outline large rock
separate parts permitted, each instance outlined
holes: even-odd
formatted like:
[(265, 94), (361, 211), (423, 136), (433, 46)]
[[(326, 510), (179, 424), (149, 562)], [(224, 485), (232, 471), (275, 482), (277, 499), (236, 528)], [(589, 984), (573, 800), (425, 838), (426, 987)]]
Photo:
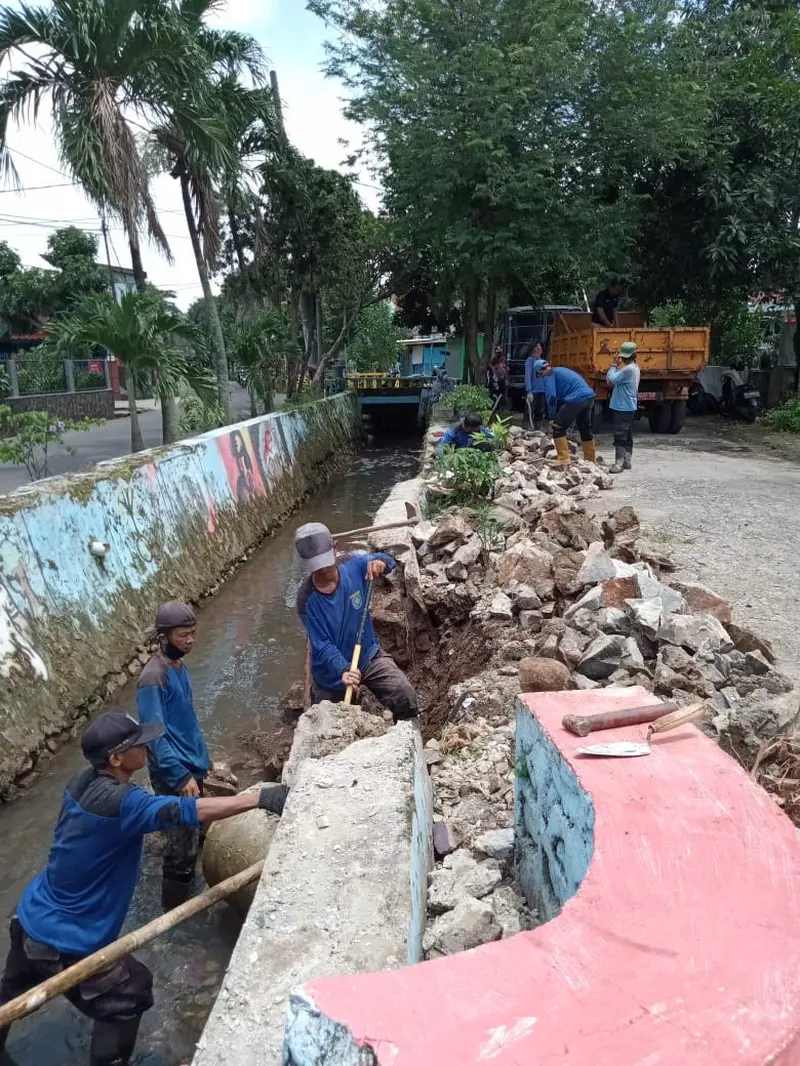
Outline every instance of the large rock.
[(610, 548), (615, 542), (628, 545), (633, 544), (640, 533), (640, 522), (633, 508), (629, 506), (624, 506), (612, 512), (602, 521), (602, 531), (606, 547)]
[(446, 513), (442, 519), (437, 525), (435, 531), (428, 537), (428, 544), (433, 549), (440, 549), (451, 545), (458, 546), (466, 543), (471, 537), (474, 531), (474, 520), (468, 511), (455, 510)]
[(776, 661), (776, 656), (772, 644), (768, 641), (747, 628), (733, 623), (727, 623), (726, 628), (736, 649), (743, 653), (758, 651), (773, 665)]
[(489, 858), (502, 862), (510, 858), (514, 849), (514, 832), (513, 828), (489, 831), (483, 834), (475, 840), (473, 848), (476, 852)]
[(634, 579), (638, 592), (638, 598), (657, 601), (660, 605), (664, 616), (685, 613), (686, 603), (682, 595), (674, 589), (658, 581), (650, 572), (645, 570), (638, 573)]
[(631, 638), (615, 635), (603, 635), (598, 637), (589, 645), (576, 669), (577, 672), (593, 680), (599, 681), (609, 678), (620, 667), (638, 668), (644, 666), (644, 661), (636, 642)]
[(690, 615), (673, 615), (666, 619), (658, 634), (659, 643), (681, 647), (692, 653), (704, 650), (715, 652), (725, 652), (733, 649), (733, 643), (726, 630), (715, 616), (708, 614), (694, 614)]
[[(280, 821), (278, 816), (256, 809), (225, 820), (212, 823), (207, 832), (202, 853), (203, 874), (209, 886), (213, 886), (266, 858), (273, 837)], [(228, 898), (227, 902), (242, 916), (246, 914), (255, 895), (259, 881), (255, 881)], [(256, 791), (266, 786), (260, 783), (246, 791)]]
[(552, 658), (529, 657), (522, 660), (519, 665), (519, 680), (521, 692), (563, 691), (567, 689), (569, 684), (570, 671), (568, 667)]
[(617, 578), (634, 577), (638, 571), (632, 566), (622, 562), (612, 557), (605, 549), (603, 543), (598, 541), (590, 545), (584, 562), (577, 576), (576, 583), (582, 586), (597, 584), (608, 580)]
[(660, 599), (635, 599), (625, 601), (632, 622), (637, 631), (653, 641), (657, 640), (663, 621), (664, 614)]
[(468, 895), (478, 900), (490, 894), (503, 881), (499, 865), (494, 861), (479, 862), (466, 850), (457, 850), (446, 857), (443, 866), (436, 869), (431, 873), (428, 894), (428, 908), (431, 913), (440, 914), (453, 909)]
[(357, 740), (381, 735), (387, 732), (388, 727), (382, 718), (369, 714), (360, 707), (324, 702), (314, 706), (299, 718), (295, 732), (289, 757), (283, 768), (282, 782), (290, 787), (294, 785), (300, 764), (307, 759), (319, 759), (342, 751)]
[(541, 599), (552, 599), (555, 585), (553, 574), (552, 556), (528, 539), (515, 544), (504, 553), (501, 559), (498, 574), (499, 583), (504, 586), (515, 580), (520, 584), (532, 587)]
[(721, 623), (730, 623), (732, 619), (732, 607), (730, 603), (702, 584), (692, 584), (676, 582), (672, 582), (672, 588), (681, 594), (689, 611), (693, 613), (713, 614)]
[(590, 544), (599, 540), (601, 535), (600, 530), (596, 522), (581, 509), (573, 509), (571, 504), (569, 509), (555, 508), (542, 514), (539, 524), (539, 529), (547, 533), (550, 538), (562, 547), (578, 550), (586, 550)]
[(425, 932), (423, 944), (426, 954), (432, 958), (454, 954), (475, 948), (492, 941), (499, 940), (502, 936), (502, 929), (490, 904), (470, 897), (465, 897), (455, 909), (435, 919)]

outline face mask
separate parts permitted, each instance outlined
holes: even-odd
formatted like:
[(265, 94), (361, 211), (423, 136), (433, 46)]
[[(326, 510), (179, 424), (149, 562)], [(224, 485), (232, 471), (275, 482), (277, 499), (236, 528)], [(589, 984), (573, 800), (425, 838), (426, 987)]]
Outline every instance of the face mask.
[(178, 649), (169, 639), (164, 647), (164, 653), (170, 660), (180, 660), (185, 656), (186, 652)]

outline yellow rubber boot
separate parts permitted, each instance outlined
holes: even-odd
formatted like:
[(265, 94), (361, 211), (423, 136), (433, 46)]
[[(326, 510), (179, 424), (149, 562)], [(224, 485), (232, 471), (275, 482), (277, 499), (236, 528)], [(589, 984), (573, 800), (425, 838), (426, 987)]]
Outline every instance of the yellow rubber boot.
[(586, 460), (593, 463), (596, 463), (596, 449), (594, 440), (583, 441), (582, 444), (583, 455)]
[(557, 457), (553, 464), (557, 466), (570, 464), (571, 459), (568, 440), (565, 436), (554, 438), (553, 442), (557, 453)]

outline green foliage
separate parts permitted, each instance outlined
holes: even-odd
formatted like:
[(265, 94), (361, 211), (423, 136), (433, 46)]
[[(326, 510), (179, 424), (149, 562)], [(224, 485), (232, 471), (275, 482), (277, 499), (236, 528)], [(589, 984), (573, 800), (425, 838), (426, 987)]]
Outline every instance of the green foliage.
[(476, 519), (476, 531), (481, 542), (484, 552), (488, 553), (504, 544), (504, 532), (502, 526), (492, 517), (492, 508), (490, 502), (483, 502), (473, 508)]
[(648, 316), (647, 325), (654, 328), (667, 329), (687, 325), (687, 314), (683, 300), (667, 300), (664, 304), (653, 308)]
[(10, 379), (4, 367), (0, 365), (0, 401), (6, 398), (10, 395), (11, 389)]
[(31, 395), (64, 392), (66, 387), (64, 357), (41, 346), (17, 357), (17, 373), (20, 395)]
[(231, 366), (238, 372), (251, 395), (262, 403), (265, 411), (272, 409), (276, 386), (293, 347), (289, 326), (283, 314), (277, 311), (262, 311), (251, 319), (231, 325), (226, 329), (226, 346)]
[(162, 294), (154, 289), (125, 293), (118, 303), (109, 292), (88, 296), (71, 311), (61, 316), (48, 327), (45, 350), (62, 356), (66, 352), (75, 357), (77, 353), (85, 354), (97, 346), (112, 351), (138, 380), (157, 374), (159, 395), (163, 398), (176, 398), (187, 384), (204, 402), (211, 404), (218, 400), (217, 382), (201, 362), (195, 360), (191, 345), (197, 338), (197, 328), (184, 317), (171, 310)]
[(0, 278), (4, 279), (9, 275), (20, 269), (21, 265), (21, 259), (17, 252), (11, 248), (7, 241), (3, 240), (0, 243)]
[(226, 421), (224, 413), (218, 403), (204, 403), (195, 393), (191, 392), (181, 399), (181, 408), (180, 429), (183, 436), (194, 436), (223, 426)]
[(763, 316), (758, 312), (751, 312), (743, 300), (725, 308), (712, 320), (712, 361), (726, 366), (737, 365), (752, 366), (758, 363), (759, 345), (763, 337)]
[(0, 462), (24, 466), (31, 480), (49, 476), (48, 462), (49, 450), (53, 445), (63, 445), (70, 454), (75, 454), (75, 449), (70, 445), (64, 444), (63, 434), (68, 431), (87, 431), (94, 426), (103, 424), (103, 420), (87, 419), (76, 421), (54, 421), (53, 416), (45, 412), (33, 412), (15, 413), (7, 406), (0, 406)]
[(469, 385), (460, 385), (455, 389), (450, 398), (455, 416), (461, 416), (468, 413), (475, 413), (486, 415), (491, 411), (492, 405), (491, 395), (486, 388)]
[(780, 432), (787, 432), (796, 434), (800, 433), (800, 399), (791, 399), (780, 406), (765, 413), (762, 418), (762, 423), (770, 429)]
[(453, 448), (447, 447), (438, 460), (443, 482), (451, 493), (450, 499), (455, 503), (469, 506), (491, 497), (494, 484), (499, 474), (499, 462), (497, 456), (493, 451), (487, 452), (472, 448)]
[(347, 362), (360, 372), (379, 371), (388, 371), (396, 361), (399, 353), (398, 342), (404, 332), (398, 328), (394, 311), (389, 301), (380, 301), (362, 309), (357, 319), (353, 339), (347, 344), (346, 355)]
[(491, 422), (488, 427), (493, 434), (496, 446), (499, 451), (504, 451), (508, 450), (510, 437), (510, 429), (512, 422), (511, 416), (504, 418), (496, 416)]
[(48, 251), (43, 257), (53, 266), (59, 269), (68, 269), (71, 263), (76, 259), (88, 260), (93, 262), (96, 258), (99, 246), (99, 238), (75, 227), (67, 227), (56, 231), (48, 237), (47, 242)]

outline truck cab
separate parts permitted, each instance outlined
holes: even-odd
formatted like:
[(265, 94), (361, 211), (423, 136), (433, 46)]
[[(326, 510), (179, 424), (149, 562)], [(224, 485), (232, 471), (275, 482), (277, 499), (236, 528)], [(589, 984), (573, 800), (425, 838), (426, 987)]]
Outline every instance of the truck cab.
[(515, 401), (516, 406), (521, 407), (525, 396), (525, 361), (530, 351), (537, 342), (542, 345), (544, 357), (547, 357), (550, 338), (555, 328), (558, 315), (563, 313), (572, 314), (584, 313), (582, 308), (571, 305), (547, 305), (540, 307), (526, 306), (511, 308), (505, 314), (501, 329), (501, 342), (509, 372), (509, 397)]

